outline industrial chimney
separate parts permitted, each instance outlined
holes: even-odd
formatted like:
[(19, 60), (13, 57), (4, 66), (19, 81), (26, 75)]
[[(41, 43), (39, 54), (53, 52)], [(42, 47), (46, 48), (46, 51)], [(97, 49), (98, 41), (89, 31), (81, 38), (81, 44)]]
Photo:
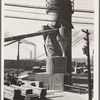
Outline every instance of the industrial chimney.
[(30, 51), (30, 58), (32, 61), (32, 51)]

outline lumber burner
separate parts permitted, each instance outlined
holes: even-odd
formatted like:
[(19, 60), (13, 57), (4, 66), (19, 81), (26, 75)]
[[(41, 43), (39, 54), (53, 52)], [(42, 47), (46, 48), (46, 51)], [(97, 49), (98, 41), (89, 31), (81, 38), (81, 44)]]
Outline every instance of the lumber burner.
[[(44, 37), (44, 42), (46, 53), (48, 60), (51, 56), (51, 61), (53, 56), (54, 59), (60, 59), (57, 57), (63, 58), (61, 59), (67, 59), (67, 64), (64, 65), (67, 67), (66, 72), (67, 73), (71, 74), (71, 30), (73, 27), (71, 23), (71, 17), (73, 12), (72, 9), (72, 2), (69, 0), (46, 0), (47, 12), (47, 14), (51, 20), (54, 20), (54, 22), (51, 22), (44, 26), (43, 25), (43, 30), (51, 29), (56, 28), (60, 29), (59, 30), (58, 32), (42, 36)], [(59, 62), (60, 61), (56, 62), (59, 63)], [(66, 60), (65, 61), (66, 64)]]
[[(71, 30), (73, 27), (71, 23), (71, 17), (73, 12), (72, 9), (72, 4), (70, 0), (46, 0), (47, 12), (47, 16), (48, 14), (49, 19), (54, 20), (54, 22), (46, 23), (48, 24), (43, 26), (43, 30), (53, 29), (54, 28), (58, 28), (59, 30), (58, 32), (50, 34), (43, 35), (44, 40), (44, 44), (45, 50), (47, 56), (46, 65), (46, 74), (45, 73), (44, 77), (48, 76), (49, 80), (52, 75), (52, 78), (55, 74), (59, 76), (61, 73), (65, 75), (66, 77), (66, 73), (69, 78), (68, 83), (69, 84), (71, 84)], [(39, 78), (39, 74), (37, 78), (36, 76), (36, 80), (40, 81), (38, 80)], [(45, 84), (49, 84), (50, 80), (46, 83), (44, 82)], [(65, 84), (63, 80), (63, 85)], [(51, 85), (57, 84), (55, 83)], [(49, 75), (46, 75), (47, 73)], [(41, 73), (40, 76), (41, 78)], [(70, 83), (69, 81), (70, 79)]]

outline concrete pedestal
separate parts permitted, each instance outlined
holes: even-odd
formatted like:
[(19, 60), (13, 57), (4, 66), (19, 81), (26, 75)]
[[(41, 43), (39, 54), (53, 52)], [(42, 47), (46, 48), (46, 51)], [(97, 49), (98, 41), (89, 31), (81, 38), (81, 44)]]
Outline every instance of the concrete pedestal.
[(61, 73), (57, 74), (51, 74), (41, 73), (37, 73), (35, 76), (35, 81), (38, 81), (43, 82), (43, 87), (50, 90), (64, 90), (62, 91), (66, 90), (66, 87), (63, 85), (68, 84), (69, 85), (71, 81), (70, 78), (70, 74), (65, 74)]
[(46, 73), (49, 74), (62, 73), (66, 74), (67, 72), (67, 58), (66, 57), (52, 56), (53, 57), (49, 57), (46, 61)]

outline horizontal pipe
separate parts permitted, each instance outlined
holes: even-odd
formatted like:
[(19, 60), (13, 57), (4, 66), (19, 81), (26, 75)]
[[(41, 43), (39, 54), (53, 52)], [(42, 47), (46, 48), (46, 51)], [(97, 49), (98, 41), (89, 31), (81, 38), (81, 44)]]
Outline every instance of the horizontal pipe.
[(5, 46), (7, 46), (16, 42), (18, 41), (16, 40), (14, 41), (13, 41), (9, 43), (4, 45)]
[(4, 42), (6, 42), (16, 40), (20, 40), (26, 38), (37, 36), (45, 34), (47, 34), (59, 32), (59, 30), (57, 29), (49, 29), (51, 30), (46, 30), (39, 32), (32, 33), (28, 34), (15, 36), (6, 38), (4, 38)]

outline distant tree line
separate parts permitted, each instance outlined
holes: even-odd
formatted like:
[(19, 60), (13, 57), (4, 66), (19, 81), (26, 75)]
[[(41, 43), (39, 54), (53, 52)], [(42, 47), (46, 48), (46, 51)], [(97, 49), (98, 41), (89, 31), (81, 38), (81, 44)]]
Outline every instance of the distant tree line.
[[(19, 63), (19, 67), (20, 69), (31, 70), (33, 68), (31, 67), (37, 66), (41, 66), (39, 67), (46, 66), (46, 62), (45, 61), (41, 61), (37, 60), (39, 61), (29, 60), (20, 60)], [(4, 68), (17, 68), (18, 67), (18, 63), (17, 60), (4, 60)]]

